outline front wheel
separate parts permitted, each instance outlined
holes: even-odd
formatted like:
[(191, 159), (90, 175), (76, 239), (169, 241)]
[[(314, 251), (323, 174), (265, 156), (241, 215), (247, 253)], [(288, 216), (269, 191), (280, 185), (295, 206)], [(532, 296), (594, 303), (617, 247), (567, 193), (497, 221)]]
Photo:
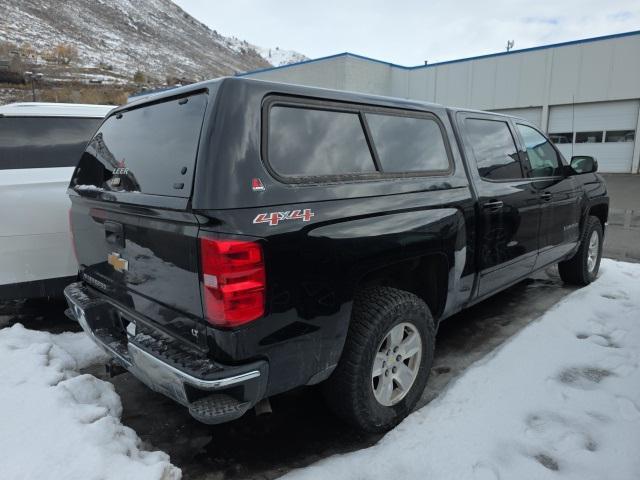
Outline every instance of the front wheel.
[(337, 368), (324, 386), (323, 390), (329, 405), (335, 413), (358, 428), (373, 432), (383, 432), (393, 427), (409, 414), (418, 401), (426, 385), (433, 359), (435, 332), (433, 318), (425, 302), (411, 293), (388, 287), (375, 287), (360, 292), (354, 300), (353, 315), (343, 353)]
[(603, 229), (600, 220), (594, 216), (589, 216), (587, 220), (579, 248), (575, 255), (571, 259), (558, 263), (559, 271), (561, 279), (566, 283), (583, 286), (587, 285), (596, 279), (601, 261), (603, 241)]

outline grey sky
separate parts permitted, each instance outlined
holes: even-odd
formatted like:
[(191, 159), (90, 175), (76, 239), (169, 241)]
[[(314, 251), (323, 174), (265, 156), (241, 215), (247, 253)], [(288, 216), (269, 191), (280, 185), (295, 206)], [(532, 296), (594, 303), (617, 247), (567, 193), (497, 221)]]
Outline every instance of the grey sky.
[(434, 62), (503, 51), (508, 39), (515, 39), (515, 49), (640, 29), (640, 0), (534, 0), (481, 0), (431, 1), (409, 0), (386, 1), (380, 0), (328, 0), (308, 2), (297, 0), (235, 0), (231, 1), (173, 0), (195, 17), (220, 33), (237, 37), (261, 46), (296, 50), (312, 58), (348, 51), (404, 65), (422, 64), (425, 59)]

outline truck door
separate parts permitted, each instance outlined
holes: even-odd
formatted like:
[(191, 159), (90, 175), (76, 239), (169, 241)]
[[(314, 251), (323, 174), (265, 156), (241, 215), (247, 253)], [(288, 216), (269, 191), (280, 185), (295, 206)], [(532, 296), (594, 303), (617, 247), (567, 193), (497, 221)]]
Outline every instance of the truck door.
[(458, 119), (470, 172), (479, 199), (478, 245), (477, 266), (480, 276), (477, 296), (482, 297), (526, 277), (534, 268), (538, 251), (538, 239), (540, 220), (539, 194), (534, 187), (532, 179), (526, 177), (512, 124), (506, 117), (479, 113), (458, 113)]
[(535, 267), (541, 267), (559, 260), (575, 247), (579, 240), (580, 202), (581, 191), (577, 181), (572, 177), (564, 176), (561, 156), (546, 137), (539, 131), (531, 126), (516, 122), (516, 127), (522, 143), (522, 149), (526, 158), (525, 165), (528, 175), (533, 181), (533, 185), (540, 199), (541, 211), (539, 246), (539, 254)]

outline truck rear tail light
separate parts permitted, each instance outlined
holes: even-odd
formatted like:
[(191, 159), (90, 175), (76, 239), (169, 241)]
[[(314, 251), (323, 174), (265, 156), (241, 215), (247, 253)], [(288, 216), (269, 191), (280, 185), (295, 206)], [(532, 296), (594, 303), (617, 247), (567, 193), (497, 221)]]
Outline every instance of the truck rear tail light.
[(200, 241), (203, 304), (205, 311), (205, 316), (210, 324), (220, 327), (235, 327), (252, 321), (262, 316), (264, 312), (266, 281), (262, 248), (259, 243), (247, 241), (213, 239), (201, 236)]

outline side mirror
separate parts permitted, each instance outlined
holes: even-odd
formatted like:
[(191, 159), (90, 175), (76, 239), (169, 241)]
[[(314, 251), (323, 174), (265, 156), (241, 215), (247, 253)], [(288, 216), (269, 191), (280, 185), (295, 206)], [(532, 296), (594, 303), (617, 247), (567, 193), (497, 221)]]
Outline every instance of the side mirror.
[(571, 160), (570, 165), (574, 172), (580, 174), (593, 173), (597, 171), (598, 165), (597, 161), (594, 157), (590, 156), (573, 156)]

